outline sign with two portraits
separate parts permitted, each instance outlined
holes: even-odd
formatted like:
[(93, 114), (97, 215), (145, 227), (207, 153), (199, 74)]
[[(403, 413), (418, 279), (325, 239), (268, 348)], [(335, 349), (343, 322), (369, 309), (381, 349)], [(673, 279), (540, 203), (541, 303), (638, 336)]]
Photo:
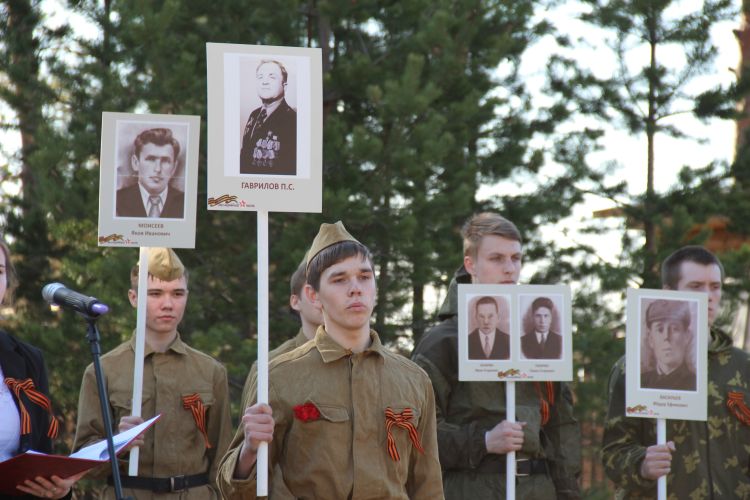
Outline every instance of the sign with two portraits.
[(466, 381), (561, 381), (572, 380), (572, 325), (571, 296), (569, 287), (560, 285), (473, 285), (458, 285), (458, 322), (459, 380)]

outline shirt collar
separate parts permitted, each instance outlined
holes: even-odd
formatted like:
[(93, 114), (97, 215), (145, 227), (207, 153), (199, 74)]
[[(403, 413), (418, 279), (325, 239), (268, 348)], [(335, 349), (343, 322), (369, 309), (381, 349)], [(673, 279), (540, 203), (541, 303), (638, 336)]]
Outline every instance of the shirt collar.
[[(142, 199), (144, 208), (148, 211), (149, 205), (149, 200), (152, 195), (142, 186), (139, 181), (138, 185)], [(163, 210), (166, 200), (167, 193), (168, 187), (158, 194), (161, 200), (161, 209)]]
[(281, 96), (279, 99), (268, 105), (263, 104), (262, 107), (266, 112), (267, 117), (271, 115), (281, 104), (284, 99), (284, 96)]
[(294, 344), (295, 348), (300, 346), (308, 342), (308, 340), (304, 333), (302, 328), (300, 328), (297, 335), (295, 336), (294, 340)]
[[(323, 325), (319, 326), (313, 341), (321, 355), (324, 363), (332, 362), (352, 354), (352, 351), (344, 348), (332, 339), (327, 333)], [(363, 351), (364, 354), (376, 353), (382, 357), (384, 353), (385, 349), (379, 339), (378, 335), (374, 330), (370, 330), (370, 337), (371, 341), (370, 346)]]
[(485, 333), (480, 329), (478, 329), (479, 334), (483, 337), (487, 337), (491, 340), (494, 339), (496, 332), (496, 330), (494, 329), (489, 332), (491, 333)]
[[(179, 331), (171, 344), (167, 347), (167, 351), (173, 351), (176, 353), (183, 355), (187, 354), (186, 346), (181, 339)], [(151, 354), (155, 352), (147, 342), (146, 342), (144, 346), (144, 358)], [(136, 335), (135, 331), (134, 331), (130, 341), (130, 346), (135, 353), (136, 343)]]

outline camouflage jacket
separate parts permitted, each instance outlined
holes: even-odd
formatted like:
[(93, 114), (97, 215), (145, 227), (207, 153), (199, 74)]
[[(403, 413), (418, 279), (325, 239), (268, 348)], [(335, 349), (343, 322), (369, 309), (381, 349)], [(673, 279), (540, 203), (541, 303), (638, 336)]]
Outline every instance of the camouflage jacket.
[[(505, 382), (462, 382), (458, 381), (457, 318), (457, 286), (454, 280), (449, 288), (448, 294), (440, 312), (442, 322), (427, 332), (413, 352), (413, 359), (430, 377), (435, 393), (438, 429), (438, 448), (443, 475), (445, 499), (479, 498), (488, 500), (505, 498), (505, 470), (503, 464), (488, 470), (488, 465), (502, 460), (501, 456), (490, 454), (486, 450), (484, 434), (505, 419)], [(540, 474), (517, 478), (517, 498), (532, 499), (572, 499), (580, 497), (577, 479), (580, 472), (580, 428), (572, 413), (572, 394), (567, 384), (553, 382), (554, 400), (549, 421), (543, 426), (541, 422), (540, 395), (534, 382), (516, 382), (516, 421), (525, 421), (523, 448), (516, 458), (547, 459), (550, 470), (550, 475)], [(462, 267), (455, 277), (459, 283), (468, 282), (468, 276)]]
[[(667, 480), (668, 499), (703, 499), (750, 498), (750, 427), (742, 423), (727, 406), (729, 394), (741, 395), (745, 404), (750, 404), (750, 355), (732, 346), (730, 337), (717, 329), (712, 329), (708, 360), (708, 421), (667, 420), (667, 439), (674, 441), (676, 450), (672, 455), (671, 471)], [(622, 357), (612, 369), (609, 381), (609, 403), (603, 439), (602, 458), (607, 475), (614, 481), (618, 489), (616, 498), (657, 498), (656, 482), (642, 478), (639, 472), (647, 447), (656, 443), (656, 424), (653, 419), (624, 417), (625, 403), (625, 363)]]

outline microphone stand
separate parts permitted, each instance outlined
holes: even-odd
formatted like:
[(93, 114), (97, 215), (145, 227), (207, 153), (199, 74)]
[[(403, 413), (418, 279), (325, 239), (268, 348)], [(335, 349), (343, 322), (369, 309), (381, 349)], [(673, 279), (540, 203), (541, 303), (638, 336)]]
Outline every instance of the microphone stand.
[(101, 353), (100, 340), (100, 334), (96, 322), (99, 317), (85, 314), (81, 314), (88, 324), (87, 331), (87, 339), (90, 345), (93, 360), (104, 427), (106, 434), (107, 445), (109, 458), (111, 465), (116, 498), (118, 500), (130, 500), (131, 497), (123, 498), (122, 487), (118, 462), (114, 447), (112, 425), (109, 409), (109, 402), (104, 382), (100, 360)]

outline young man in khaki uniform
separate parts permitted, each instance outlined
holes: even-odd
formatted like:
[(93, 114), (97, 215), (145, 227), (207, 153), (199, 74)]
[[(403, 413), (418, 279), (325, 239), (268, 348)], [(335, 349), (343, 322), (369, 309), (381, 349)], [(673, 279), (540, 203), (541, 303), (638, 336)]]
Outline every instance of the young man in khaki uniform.
[[(219, 460), (225, 451), (231, 435), (227, 377), (225, 368), (211, 357), (186, 345), (180, 338), (177, 328), (184, 314), (188, 293), (187, 273), (176, 254), (169, 248), (152, 248), (149, 253), (145, 352), (143, 374), (142, 418), (132, 416), (133, 369), (135, 353), (135, 337), (102, 356), (101, 361), (114, 424), (118, 423), (114, 432), (122, 432), (161, 412), (162, 418), (134, 444), (140, 447), (138, 477), (127, 477), (127, 460), (121, 460), (123, 494), (140, 500), (162, 498), (201, 499), (219, 498), (214, 482)], [(84, 375), (79, 399), (77, 424), (74, 451), (105, 437), (93, 366), (89, 364)], [(138, 266), (131, 271), (131, 288), (127, 294), (134, 308), (137, 304)], [(104, 491), (104, 498), (114, 498), (114, 487), (108, 486)], [(103, 477), (111, 468), (107, 465), (94, 472)]]
[(443, 499), (437, 450), (433, 393), (427, 375), (412, 362), (387, 350), (369, 325), (377, 294), (370, 251), (351, 236), (340, 223), (323, 224), (308, 254), (306, 294), (312, 302), (321, 306), (324, 320), (313, 341), (271, 361), (269, 369), (269, 405), (256, 403), (256, 388), (252, 387), (247, 401), (255, 404), (246, 408), (229, 451), (222, 461), (218, 482), (224, 498), (256, 498), (256, 454), (260, 442), (269, 442), (270, 465), (280, 464), (285, 482), (292, 494), (299, 498), (352, 499)]
[[(290, 279), (290, 295), (289, 302), (290, 308), (300, 320), (301, 326), (296, 336), (286, 341), (275, 349), (269, 352), (269, 360), (274, 359), (280, 355), (293, 350), (314, 338), (318, 327), (323, 323), (322, 312), (319, 305), (312, 303), (308, 297), (303, 293), (306, 277), (306, 261), (304, 258)], [(274, 500), (294, 500), (295, 498), (289, 491), (284, 483), (280, 468), (277, 463), (273, 476), (273, 480), (269, 490), (269, 499)], [(251, 390), (257, 385), (257, 363), (253, 363), (245, 383), (242, 394), (242, 400), (240, 408), (244, 408), (248, 405), (246, 399), (249, 395)]]
[[(291, 351), (314, 338), (318, 327), (323, 323), (323, 316), (319, 305), (312, 303), (303, 292), (306, 281), (306, 260), (303, 260), (293, 274), (290, 281), (290, 292), (289, 305), (294, 314), (299, 318), (301, 325), (296, 335), (269, 352), (269, 360), (287, 352)], [(257, 370), (257, 364), (254, 363), (247, 377), (243, 391), (243, 396), (247, 395), (249, 385)]]

